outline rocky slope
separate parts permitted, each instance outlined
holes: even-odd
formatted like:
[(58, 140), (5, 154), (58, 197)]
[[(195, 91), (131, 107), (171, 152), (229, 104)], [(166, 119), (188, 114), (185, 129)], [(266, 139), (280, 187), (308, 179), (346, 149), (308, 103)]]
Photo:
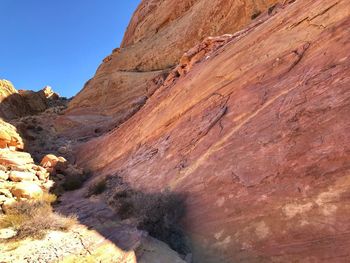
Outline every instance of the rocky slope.
[(164, 80), (170, 69), (175, 66), (183, 53), (208, 36), (214, 36), (237, 31), (249, 23), (254, 17), (274, 4), (278, 0), (248, 0), (244, 1), (228, 0), (183, 0), (179, 1), (167, 0), (143, 0), (134, 15), (125, 35), (121, 48), (115, 49), (112, 54), (105, 58), (93, 79), (89, 80), (82, 91), (74, 98), (69, 107), (68, 116), (64, 121), (67, 131), (71, 135), (73, 130), (80, 135), (98, 135), (120, 125), (142, 107), (155, 90)]
[[(240, 1), (176, 1), (143, 1), (130, 25), (121, 50), (115, 51), (99, 69), (96, 75), (70, 105), (67, 120), (95, 120), (89, 112), (104, 112), (107, 123), (110, 119), (118, 128), (105, 135), (81, 145), (77, 152), (79, 164), (92, 170), (98, 178), (118, 174), (135, 190), (146, 193), (157, 193), (166, 189), (186, 197), (187, 214), (182, 223), (192, 242), (194, 262), (346, 262), (350, 257), (348, 250), (350, 225), (347, 219), (350, 215), (347, 197), (349, 193), (349, 178), (350, 78), (349, 42), (350, 8), (347, 0), (296, 0), (275, 6), (259, 16), (247, 27), (235, 33), (250, 17), (253, 9), (243, 12), (244, 20), (237, 19), (236, 5)], [(128, 88), (130, 84), (135, 83), (134, 89), (145, 92), (147, 81), (157, 76), (163, 81), (153, 81), (157, 91), (146, 102), (130, 104), (136, 93)], [(166, 79), (162, 70), (173, 65), (183, 51), (208, 34), (233, 33), (222, 37), (206, 39), (183, 56), (178, 67), (172, 69)], [(123, 120), (128, 119), (117, 108), (123, 105), (140, 107), (145, 103), (143, 107), (122, 125), (112, 115)], [(87, 98), (93, 94), (97, 99), (93, 101)], [(161, 7), (168, 3), (169, 11)], [(153, 19), (158, 12), (161, 19)], [(146, 94), (140, 92), (136, 98)]]
[[(127, 222), (122, 222), (116, 214), (103, 202), (96, 197), (85, 199), (75, 197), (79, 192), (66, 192), (79, 188), (87, 176), (86, 171), (74, 164), (74, 157), (71, 152), (73, 142), (59, 136), (52, 125), (61, 113), (63, 106), (56, 106), (34, 116), (28, 116), (11, 120), (12, 125), (0, 119), (0, 262), (66, 262), (113, 262), (117, 263), (156, 262), (184, 262), (175, 251), (171, 250), (166, 244), (149, 236), (147, 232), (139, 230), (133, 225)], [(54, 211), (44, 203), (54, 201)], [(58, 157), (47, 152), (65, 155), (69, 162), (63, 156)], [(72, 206), (73, 201), (78, 201), (78, 206)]]

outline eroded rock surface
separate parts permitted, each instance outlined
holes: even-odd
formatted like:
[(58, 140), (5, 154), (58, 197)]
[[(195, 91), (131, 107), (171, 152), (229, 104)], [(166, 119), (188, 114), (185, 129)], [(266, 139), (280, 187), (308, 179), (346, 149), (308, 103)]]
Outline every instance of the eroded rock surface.
[(205, 37), (221, 35), (227, 33), (233, 33), (241, 29), (259, 14), (274, 4), (277, 0), (240, 1), (232, 0), (183, 0), (179, 1), (167, 0), (163, 1), (157, 0), (143, 0), (136, 11), (129, 25), (121, 47), (114, 50), (111, 55), (105, 58), (92, 79), (87, 82), (84, 88), (73, 100), (70, 104), (66, 118), (62, 119), (61, 126), (66, 126), (67, 134), (78, 136), (97, 136), (119, 126), (143, 106), (148, 97), (160, 86), (171, 69), (175, 67), (183, 53), (202, 41)]
[[(175, 1), (143, 0), (133, 17), (121, 47), (105, 58), (96, 75), (74, 99), (65, 114), (60, 107), (51, 108), (34, 118), (30, 116), (14, 120), (17, 131), (8, 126), (0, 135), (0, 201), (3, 211), (21, 198), (32, 198), (30, 194), (13, 190), (25, 184), (31, 184), (33, 197), (51, 188), (50, 179), (54, 178), (58, 183), (66, 177), (78, 178), (88, 169), (94, 175), (81, 189), (64, 193), (56, 210), (66, 215), (75, 214), (79, 223), (74, 232), (51, 233), (42, 241), (21, 243), (18, 247), (0, 246), (0, 261), (58, 262), (84, 262), (91, 260), (111, 263), (116, 258), (121, 262), (209, 262), (349, 262), (350, 230), (348, 197), (350, 186), (349, 162), (350, 94), (350, 41), (350, 7), (347, 0), (299, 0), (273, 5), (276, 1)], [(191, 243), (192, 253), (180, 256), (166, 245), (137, 228), (139, 218), (121, 218), (120, 211), (133, 215), (120, 201), (137, 193), (139, 198), (167, 193), (183, 197), (186, 214), (181, 222)], [(124, 184), (101, 186), (89, 195), (90, 187), (104, 179), (114, 177), (121, 178)], [(35, 163), (48, 153), (63, 154), (46, 156), (40, 165)], [(16, 92), (5, 82), (6, 94)], [(45, 97), (55, 97), (49, 89), (44, 89)], [(5, 229), (0, 236), (11, 236), (11, 229)], [(26, 147), (32, 154), (21, 152)], [(122, 207), (115, 211), (113, 204)], [(87, 142), (93, 136), (101, 136)], [(25, 139), (25, 146), (19, 134)]]
[[(187, 214), (184, 225), (193, 242), (194, 262), (346, 262), (350, 257), (348, 250), (350, 225), (348, 221), (350, 214), (347, 197), (349, 193), (349, 175), (350, 81), (350, 33), (350, 7), (347, 0), (289, 1), (270, 9), (258, 17), (248, 28), (237, 33), (215, 51), (203, 56), (194, 64), (186, 62), (182, 74), (178, 71), (171, 75), (138, 112), (121, 126), (108, 134), (80, 146), (77, 161), (102, 177), (118, 172), (133, 188), (146, 192), (159, 192), (165, 189), (187, 196)], [(132, 61), (124, 58), (129, 50), (140, 61), (137, 51), (142, 45), (144, 51), (153, 35), (162, 34), (169, 37), (167, 27), (159, 26), (157, 34), (150, 31), (154, 28), (145, 22), (145, 27), (151, 30), (147, 33), (138, 33), (138, 15), (135, 16), (124, 42), (124, 50), (117, 51), (100, 68), (94, 80), (108, 81), (107, 72), (119, 71), (122, 65), (128, 69), (136, 69)], [(157, 61), (145, 54), (146, 62), (137, 66), (137, 70), (157, 70), (174, 62), (180, 55), (172, 56), (163, 50)], [(186, 18), (205, 2), (210, 10), (211, 1), (188, 1)], [(143, 2), (137, 14), (155, 13), (161, 5), (155, 0), (153, 9)], [(97, 86), (88, 84), (71, 106), (71, 110), (80, 108), (78, 101)], [(232, 1), (221, 1), (230, 7)], [(169, 56), (169, 60), (162, 60), (162, 55)], [(164, 24), (171, 24), (170, 17)], [(90, 105), (99, 110), (99, 105)], [(217, 23), (210, 21), (213, 28)]]

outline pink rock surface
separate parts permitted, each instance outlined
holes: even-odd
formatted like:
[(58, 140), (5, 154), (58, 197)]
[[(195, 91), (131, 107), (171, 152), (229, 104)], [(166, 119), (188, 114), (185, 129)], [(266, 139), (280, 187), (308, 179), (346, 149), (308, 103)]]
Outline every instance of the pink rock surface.
[(142, 107), (147, 99), (163, 80), (163, 75), (167, 74), (178, 62), (183, 53), (197, 44), (207, 37), (236, 32), (248, 24), (255, 15), (273, 5), (277, 0), (238, 1), (234, 0), (184, 0), (180, 1), (166, 0), (143, 0), (135, 12), (125, 35), (121, 48), (115, 49), (112, 54), (105, 58), (92, 79), (88, 81), (82, 91), (77, 94), (69, 106), (68, 113), (57, 126), (64, 126), (67, 134), (79, 136), (96, 136), (108, 131), (120, 125)]
[[(136, 114), (118, 128), (107, 134), (82, 145), (78, 151), (79, 165), (88, 167), (98, 175), (103, 176), (119, 172), (134, 188), (144, 191), (158, 191), (168, 189), (187, 196), (187, 214), (184, 225), (193, 242), (195, 262), (347, 262), (350, 257), (348, 249), (350, 242), (350, 209), (348, 200), (350, 183), (349, 165), (350, 161), (349, 135), (350, 121), (350, 78), (350, 33), (350, 6), (347, 0), (299, 0), (276, 8), (261, 16), (247, 29), (238, 33), (226, 44), (208, 56), (203, 57), (181, 76), (174, 76), (159, 89)], [(127, 35), (124, 46), (141, 43), (140, 39), (149, 37), (153, 33)], [(115, 65), (113, 57), (103, 68), (106, 72)], [(130, 30), (137, 32), (133, 22)], [(79, 97), (92, 88), (88, 86)], [(153, 67), (145, 64), (145, 70)]]

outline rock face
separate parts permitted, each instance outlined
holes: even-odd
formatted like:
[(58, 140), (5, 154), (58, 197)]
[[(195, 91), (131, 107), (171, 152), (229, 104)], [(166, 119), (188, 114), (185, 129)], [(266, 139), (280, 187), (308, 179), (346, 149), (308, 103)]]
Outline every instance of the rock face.
[(71, 102), (68, 110), (69, 114), (63, 119), (68, 133), (72, 134), (72, 130), (81, 135), (98, 135), (118, 126), (130, 117), (143, 106), (147, 99), (164, 80), (170, 69), (175, 66), (183, 53), (208, 36), (214, 36), (229, 33), (234, 33), (246, 25), (258, 14), (277, 2), (277, 0), (240, 1), (232, 0), (183, 0), (179, 1), (167, 0), (143, 0), (136, 11), (128, 28), (121, 47), (114, 50), (112, 54), (105, 58), (93, 79), (87, 82), (83, 90)]
[(23, 149), (24, 147), (23, 141), (21, 137), (14, 126), (0, 119), (0, 148), (13, 147), (16, 149)]
[(29, 115), (37, 114), (46, 110), (49, 106), (52, 101), (58, 100), (59, 97), (58, 94), (54, 93), (50, 87), (46, 87), (42, 90), (37, 92), (26, 90), (21, 90), (17, 91), (11, 82), (6, 80), (0, 80), (0, 118), (8, 120), (17, 118)]
[[(146, 192), (158, 192), (166, 189), (187, 196), (187, 214), (183, 224), (192, 241), (194, 262), (345, 262), (349, 259), (350, 231), (348, 198), (350, 186), (350, 135), (350, 77), (350, 7), (347, 0), (298, 0), (271, 8), (246, 28), (230, 36), (205, 41), (185, 55), (176, 69), (172, 70), (161, 86), (140, 110), (120, 127), (105, 135), (81, 145), (78, 151), (78, 164), (89, 168), (101, 177), (117, 173), (136, 189)], [(233, 33), (248, 21), (254, 9), (252, 5), (244, 4), (238, 8), (240, 1), (170, 1), (143, 1), (129, 26), (122, 47), (105, 60), (95, 76), (72, 102), (68, 117), (77, 119), (95, 118), (92, 112), (100, 113), (106, 110), (106, 120), (134, 99), (145, 95), (147, 81), (160, 74), (159, 70), (173, 66), (175, 61), (198, 40), (210, 34)], [(268, 6), (259, 1), (242, 1), (246, 3), (259, 3), (259, 10)], [(133, 82), (135, 91), (128, 89)], [(88, 97), (93, 95), (96, 100), (92, 101)]]

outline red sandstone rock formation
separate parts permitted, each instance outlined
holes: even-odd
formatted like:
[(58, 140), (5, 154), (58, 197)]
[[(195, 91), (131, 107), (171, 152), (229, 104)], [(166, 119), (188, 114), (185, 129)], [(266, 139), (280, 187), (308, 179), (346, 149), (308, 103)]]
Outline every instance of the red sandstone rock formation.
[[(349, 260), (350, 231), (348, 198), (350, 186), (350, 136), (350, 77), (350, 7), (347, 0), (296, 0), (270, 9), (259, 17), (247, 28), (206, 50), (207, 42), (190, 51), (163, 84), (137, 113), (117, 129), (80, 147), (78, 157), (79, 164), (89, 168), (101, 177), (118, 172), (134, 188), (147, 193), (167, 189), (187, 196), (187, 214), (184, 225), (193, 242), (195, 262), (345, 262)], [(70, 105), (70, 113), (83, 119), (96, 117), (90, 112), (105, 113), (107, 121), (114, 114), (130, 110), (130, 101), (145, 95), (147, 83), (167, 67), (173, 66), (175, 61), (198, 40), (212, 34), (233, 33), (244, 25), (255, 9), (250, 5), (237, 6), (241, 1), (204, 1), (143, 1), (130, 24), (121, 49), (112, 54), (99, 69), (96, 75)], [(259, 10), (268, 5), (263, 5), (259, 2)]]
[(62, 120), (62, 124), (67, 127), (67, 132), (71, 134), (73, 130), (80, 135), (96, 135), (114, 128), (129, 118), (142, 107), (147, 99), (164, 79), (166, 75), (178, 62), (183, 53), (188, 50), (208, 36), (215, 36), (238, 31), (248, 24), (255, 16), (277, 2), (277, 0), (238, 1), (234, 0), (183, 0), (179, 1), (167, 0), (143, 0), (136, 11), (125, 35), (121, 48), (116, 49), (106, 58), (98, 69), (94, 78), (87, 82), (84, 88), (73, 100), (70, 104), (67, 117)]

